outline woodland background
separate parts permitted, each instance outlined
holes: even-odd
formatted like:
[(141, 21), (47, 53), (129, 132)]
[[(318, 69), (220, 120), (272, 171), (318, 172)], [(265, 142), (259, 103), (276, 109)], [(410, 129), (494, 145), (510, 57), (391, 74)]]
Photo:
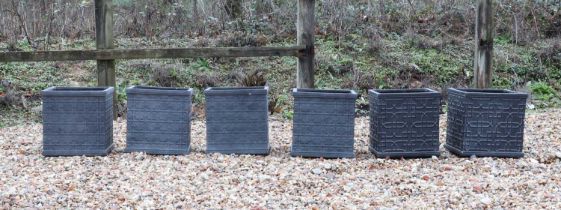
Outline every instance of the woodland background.
[[(317, 0), (316, 5), (316, 87), (321, 88), (351, 88), (363, 93), (357, 103), (357, 113), (365, 113), (367, 103), (366, 90), (372, 88), (404, 88), (427, 87), (445, 91), (447, 87), (465, 87), (470, 85), (473, 73), (475, 3), (471, 0)], [(114, 0), (114, 14), (116, 46), (120, 48), (240, 46), (287, 46), (296, 44), (296, 1), (277, 0)], [(494, 87), (525, 91), (532, 94), (531, 106), (538, 108), (560, 106), (561, 74), (561, 0), (498, 0), (494, 2), (495, 16)], [(296, 58), (229, 58), (158, 60), (137, 60), (117, 61), (117, 82), (121, 115), (126, 111), (125, 88), (130, 85), (186, 86), (198, 88), (195, 102), (204, 103), (202, 91), (205, 87), (268, 83), (271, 87), (271, 111), (280, 113), (287, 118), (292, 117), (290, 89), (295, 86)], [(0, 0), (0, 51), (62, 50), (71, 49), (95, 49), (94, 0)], [(0, 80), (7, 81), (0, 88), (0, 95), (14, 94), (16, 100), (0, 102), (0, 127), (12, 124), (23, 116), (35, 116), (31, 110), (40, 103), (40, 90), (53, 85), (95, 85), (95, 61), (71, 62), (0, 63)]]

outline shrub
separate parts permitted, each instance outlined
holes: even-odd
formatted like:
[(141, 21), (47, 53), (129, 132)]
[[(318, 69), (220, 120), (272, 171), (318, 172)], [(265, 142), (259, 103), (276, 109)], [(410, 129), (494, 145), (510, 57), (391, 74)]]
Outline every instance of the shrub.
[(549, 101), (550, 100), (557, 96), (557, 94), (556, 92), (551, 86), (544, 82), (537, 82), (535, 83), (531, 83), (530, 85), (530, 89), (535, 98), (539, 100)]

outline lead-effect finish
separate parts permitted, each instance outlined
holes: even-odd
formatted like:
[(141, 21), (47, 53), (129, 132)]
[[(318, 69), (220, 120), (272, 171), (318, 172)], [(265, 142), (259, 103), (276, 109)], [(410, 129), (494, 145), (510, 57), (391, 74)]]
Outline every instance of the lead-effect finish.
[(134, 86), (127, 88), (128, 107), (127, 120), (127, 146), (124, 152), (145, 152), (151, 154), (176, 155), (185, 154), (189, 153), (190, 145), (191, 115), (192, 96), (193, 90), (189, 88), (168, 88), (154, 87)]
[(268, 87), (245, 87), (243, 88), (209, 88), (205, 90), (206, 104), (207, 145), (207, 153), (240, 154), (247, 154), (264, 155), (269, 154), (270, 150), (268, 135)]
[(314, 157), (337, 158), (354, 158), (354, 120), (355, 102), (358, 94), (351, 90), (326, 90), (304, 89), (293, 89), (294, 103), (293, 139), (291, 151), (291, 156)]
[(439, 147), (439, 118), (441, 98), (440, 93), (430, 89), (410, 89), (406, 90), (369, 90), (370, 112), (370, 139), (369, 150), (378, 157), (402, 158), (418, 158), (436, 156), (440, 156)]
[(524, 123), (527, 94), (523, 93), (506, 90), (466, 89), (460, 89), (450, 88), (448, 91), (448, 122), (446, 142), (445, 147), (454, 154), (461, 156), (468, 156), (511, 157), (515, 158), (519, 157), (523, 157), (523, 147)]
[(113, 87), (103, 88), (84, 88), (62, 87), (51, 87), (42, 91), (43, 109), (43, 156), (77, 156), (84, 155), (89, 156), (106, 155), (113, 149), (113, 108), (112, 103), (114, 91)]

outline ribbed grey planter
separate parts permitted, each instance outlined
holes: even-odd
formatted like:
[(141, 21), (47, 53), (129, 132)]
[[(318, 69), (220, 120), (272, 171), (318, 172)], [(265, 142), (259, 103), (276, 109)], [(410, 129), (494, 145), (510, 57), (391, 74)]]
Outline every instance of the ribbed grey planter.
[(114, 90), (113, 87), (101, 88), (50, 87), (42, 91), (43, 109), (43, 156), (77, 156), (84, 155), (88, 156), (107, 155), (113, 149), (113, 106), (112, 106)]
[(127, 88), (128, 107), (127, 120), (127, 146), (124, 152), (145, 152), (149, 154), (176, 155), (185, 154), (189, 153), (190, 145), (191, 112), (192, 96), (193, 90), (189, 88), (170, 88), (154, 87), (134, 86)]
[(378, 157), (401, 158), (417, 158), (439, 156), (439, 117), (441, 97), (440, 93), (430, 89), (410, 89), (406, 90), (369, 90), (370, 112), (370, 139), (369, 150)]
[(335, 158), (354, 158), (354, 136), (355, 102), (358, 94), (351, 90), (326, 90), (304, 89), (293, 89), (294, 103), (293, 138), (291, 152), (291, 156)]
[(269, 153), (270, 149), (268, 137), (268, 87), (244, 87), (242, 88), (209, 88), (205, 90), (206, 104), (207, 145), (207, 153), (240, 154), (248, 154), (265, 155)]
[(460, 89), (450, 88), (448, 91), (448, 122), (446, 142), (445, 147), (450, 151), (458, 156), (503, 157), (510, 157), (514, 158), (523, 157), (523, 151), (524, 123), (527, 94), (523, 93), (506, 90), (472, 89)]

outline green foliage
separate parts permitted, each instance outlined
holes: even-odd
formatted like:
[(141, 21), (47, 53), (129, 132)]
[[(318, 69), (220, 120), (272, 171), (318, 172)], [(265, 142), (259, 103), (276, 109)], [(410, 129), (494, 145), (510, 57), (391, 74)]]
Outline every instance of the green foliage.
[(494, 75), (493, 78), (492, 85), (494, 88), (505, 89), (512, 89), (513, 87), (513, 82), (509, 79), (511, 78), (506, 77), (503, 75)]
[(126, 90), (128, 86), (125, 82), (118, 84), (116, 88), (115, 87), (115, 91), (117, 95), (117, 102), (122, 104), (126, 102), (127, 99)]
[(14, 84), (20, 89), (34, 93), (38, 93), (42, 90), (48, 87), (53, 86), (60, 86), (67, 85), (67, 81), (65, 81), (66, 70), (57, 68), (51, 65), (53, 63), (42, 62), (44, 63), (10, 63), (0, 64), (0, 78), (11, 81)]
[(238, 76), (238, 85), (244, 86), (245, 87), (260, 86), (264, 86), (268, 83), (267, 82), (264, 71), (259, 70), (253, 70), (248, 72), (244, 72)]
[(204, 103), (205, 98), (205, 94), (204, 94), (203, 90), (194, 90), (193, 93), (193, 103), (196, 104), (200, 104)]
[(205, 102), (204, 101), (205, 98), (203, 90), (195, 90), (194, 92), (193, 103), (197, 104), (201, 104)]
[(76, 40), (72, 42), (68, 43), (66, 47), (69, 49), (94, 49), (96, 48), (96, 44), (95, 40), (87, 39), (83, 40)]
[(558, 40), (554, 41), (550, 42), (545, 42), (547, 43), (540, 47), (542, 48), (533, 56), (538, 59), (541, 65), (543, 62), (543, 70), (545, 70), (544, 74), (546, 74), (549, 79), (561, 80), (561, 44)]
[(284, 105), (289, 103), (289, 96), (286, 94), (282, 94), (278, 96), (277, 105)]
[(548, 84), (544, 82), (536, 82), (531, 84), (530, 83), (529, 88), (533, 94), (534, 101), (533, 102), (535, 103), (536, 107), (542, 108), (551, 107), (555, 107), (561, 105), (561, 100), (558, 95), (557, 91)]
[(29, 42), (25, 39), (20, 39), (22, 40), (18, 40), (17, 45), (18, 48), (24, 51), (32, 51), (33, 49)]
[(210, 63), (207, 59), (201, 58), (200, 58), (196, 60), (194, 64), (189, 67), (192, 68), (197, 71), (205, 72), (211, 70)]
[[(383, 1), (384, 11), (380, 13), (378, 6), (369, 1), (318, 1), (317, 14), (318, 27), (316, 39), (315, 86), (321, 89), (356, 89), (363, 92), (365, 88), (400, 88), (413, 75), (431, 88), (440, 88), (454, 85), (462, 86), (472, 78), (473, 44), (472, 35), (465, 30), (472, 23), (471, 1), (457, 2), (449, 1), (437, 6), (434, 1), (418, 2), (414, 5), (399, 1)], [(289, 46), (294, 44), (296, 31), (293, 26), (296, 20), (295, 11), (298, 2), (281, 0), (263, 1), (271, 7), (258, 7), (257, 1), (242, 1), (243, 13), (237, 20), (229, 20), (225, 17), (224, 2), (198, 1), (199, 21), (194, 18), (193, 1), (179, 1), (157, 0), (149, 1), (113, 0), (116, 10), (131, 17), (114, 17), (119, 25), (115, 32), (117, 48), (202, 47), (217, 45), (232, 46)], [(561, 105), (559, 93), (561, 86), (561, 47), (558, 39), (559, 29), (556, 22), (560, 14), (557, 3), (538, 3), (526, 4), (522, 1), (502, 1), (503, 7), (497, 7), (497, 30), (493, 59), (493, 87), (513, 89), (527, 84), (539, 108)], [(237, 72), (264, 69), (270, 89), (279, 95), (277, 104), (283, 117), (292, 119), (293, 113), (288, 93), (295, 85), (297, 57), (275, 57), (270, 58), (208, 58), (168, 60), (119, 61), (117, 67), (117, 96), (120, 103), (126, 100), (125, 89), (131, 85), (161, 85), (156, 81), (153, 73), (161, 68), (165, 70), (164, 78), (172, 86), (195, 87), (194, 103), (204, 103), (203, 89), (208, 86), (233, 86), (237, 84)], [(43, 89), (52, 86), (79, 85), (96, 86), (95, 61), (87, 61), (85, 65), (62, 62), (0, 63), (0, 78), (12, 81), (18, 89), (36, 95)], [(69, 28), (62, 34), (56, 30), (51, 33), (51, 49), (96, 49), (86, 22), (84, 27)], [(0, 49), (33, 51), (26, 38), (0, 44)], [(71, 15), (73, 8), (92, 8), (90, 0), (58, 5), (65, 6)], [(45, 32), (35, 31), (34, 42), (42, 50)], [(14, 114), (6, 118), (23, 116), (26, 112), (19, 110), (7, 109), (0, 112)], [(519, 29), (515, 40), (512, 21), (518, 18)], [(368, 103), (364, 100), (357, 100), (358, 112), (364, 111), (360, 107)], [(14, 123), (0, 120), (0, 128)], [(546, 37), (551, 39), (526, 40), (530, 37)], [(31, 17), (29, 26), (41, 23)], [(53, 26), (62, 25), (56, 19)], [(61, 37), (70, 34), (78, 37)], [(256, 38), (264, 38), (260, 43)], [(15, 28), (20, 23), (14, 22)], [(34, 18), (44, 18), (40, 15)]]
[(284, 110), (283, 110), (282, 114), (283, 118), (290, 120), (292, 120), (294, 116), (294, 112), (291, 110), (286, 109)]
[[(450, 44), (444, 39), (429, 38), (416, 40), (408, 35), (400, 35), (396, 33), (386, 33), (376, 38), (377, 53), (369, 53), (372, 38), (358, 33), (351, 33), (340, 39), (330, 35), (316, 37), (315, 86), (321, 89), (354, 89), (362, 92), (366, 88), (398, 88), (406, 82), (408, 76), (415, 75), (427, 81), (426, 86), (433, 88), (447, 87), (464, 83), (453, 83), (459, 78), (471, 80), (473, 54), (471, 41)], [(271, 91), (279, 95), (277, 103), (278, 113), (287, 119), (292, 119), (293, 113), (289, 97), (291, 88), (295, 87), (295, 71), (298, 59), (293, 57), (275, 57), (271, 58), (205, 58), (168, 60), (119, 61), (117, 65), (117, 99), (122, 104), (126, 99), (125, 89), (131, 85), (159, 85), (154, 80), (154, 72), (161, 68), (166, 70), (173, 86), (188, 87), (195, 88), (194, 103), (204, 103), (203, 89), (210, 86), (235, 86), (238, 82), (237, 76), (240, 71), (247, 72), (257, 69), (264, 70)], [(549, 107), (561, 105), (558, 92), (561, 85), (560, 48), (548, 42), (539, 41), (534, 45), (519, 46), (511, 42), (507, 36), (498, 36), (493, 65), (494, 73), (493, 86), (497, 88), (515, 89), (531, 81), (528, 88), (533, 94), (536, 107)], [(43, 89), (52, 86), (76, 85), (75, 81), (81, 85), (96, 86), (95, 61), (76, 65), (59, 62), (15, 63), (0, 63), (0, 79), (8, 79), (25, 91), (37, 94)], [(166, 45), (176, 42), (178, 46), (188, 46), (184, 40), (174, 40), (118, 39), (117, 42), (125, 46)], [(76, 40), (63, 48), (82, 49), (95, 49), (95, 43), (90, 40)], [(357, 114), (364, 114), (367, 101), (357, 100)], [(274, 43), (270, 46), (288, 46), (293, 44), (293, 39), (282, 42)], [(16, 42), (19, 49), (30, 49), (24, 40)], [(75, 70), (84, 71), (77, 77), (72, 76)], [(4, 126), (13, 124), (0, 120)], [(368, 80), (372, 82), (366, 84), (360, 83)], [(7, 112), (17, 113), (9, 109)]]
[[(517, 46), (513, 44), (507, 45), (500, 45), (495, 48), (495, 53), (493, 67), (496, 76), (501, 75), (501, 77), (508, 78), (512, 82), (511, 86), (522, 86), (528, 81), (537, 81), (551, 78), (551, 75), (548, 70), (548, 66), (541, 61), (538, 55), (537, 49), (533, 48)], [(493, 79), (497, 80), (496, 77)]]
[(133, 0), (113, 0), (114, 4), (118, 6), (126, 6), (131, 5), (132, 1)]
[(530, 89), (531, 91), (534, 95), (536, 99), (541, 100), (548, 101), (552, 99), (557, 96), (557, 94), (555, 90), (545, 82), (536, 82), (530, 84)]
[(556, 80), (559, 82), (561, 81), (561, 68), (552, 67), (548, 67), (547, 70), (548, 74), (548, 78)]
[(442, 112), (447, 113), (448, 111), (448, 104), (444, 104), (442, 107)]
[(506, 45), (513, 42), (512, 41), (512, 40), (510, 36), (505, 34), (501, 34), (501, 35), (496, 36), (494, 40), (494, 43), (498, 45)]
[(117, 83), (117, 87), (115, 87), (115, 93), (117, 98), (117, 102), (120, 104), (124, 104), (127, 100), (126, 89), (131, 86), (139, 85), (143, 85), (141, 81), (137, 78), (131, 77), (131, 79), (127, 80), (128, 79), (119, 80)]
[(368, 114), (368, 110), (364, 108), (369, 106), (369, 100), (366, 98), (362, 96), (359, 96), (356, 102), (357, 106), (357, 108), (355, 108), (355, 113), (359, 115), (364, 116)]
[(450, 83), (457, 78), (462, 66), (468, 65), (467, 60), (458, 59), (454, 57), (454, 55), (447, 52), (439, 51), (435, 49), (422, 49), (418, 50), (413, 50), (411, 53), (411, 62), (419, 67), (419, 72), (429, 77), (435, 77), (436, 81), (436, 85), (441, 85)]

